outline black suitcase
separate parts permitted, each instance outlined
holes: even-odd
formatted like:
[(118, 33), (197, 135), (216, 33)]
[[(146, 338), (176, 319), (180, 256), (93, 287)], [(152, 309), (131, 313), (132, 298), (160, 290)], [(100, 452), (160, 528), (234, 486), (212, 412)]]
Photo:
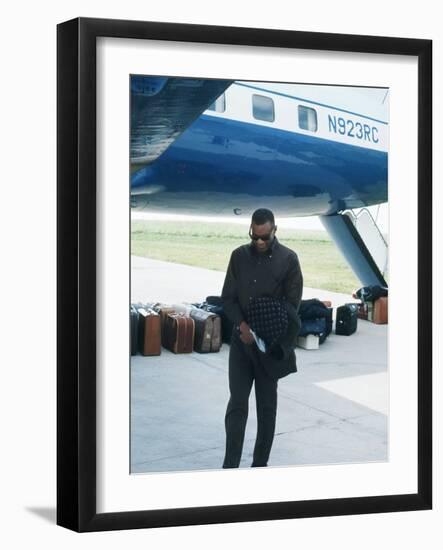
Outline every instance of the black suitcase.
[(137, 309), (131, 304), (130, 311), (131, 335), (131, 355), (136, 355), (138, 350), (138, 319), (139, 315)]
[(337, 335), (351, 335), (355, 332), (357, 328), (358, 314), (358, 304), (354, 303), (349, 303), (337, 308), (336, 321), (336, 327), (335, 331)]

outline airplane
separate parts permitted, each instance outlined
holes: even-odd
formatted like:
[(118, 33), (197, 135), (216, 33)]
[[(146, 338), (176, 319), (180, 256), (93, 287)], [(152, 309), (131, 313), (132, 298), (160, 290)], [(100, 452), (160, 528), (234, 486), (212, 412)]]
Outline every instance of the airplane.
[(130, 176), (131, 208), (136, 211), (179, 213), (250, 218), (256, 208), (267, 207), (280, 217), (318, 216), (363, 286), (375, 285), (388, 286), (383, 273), (360, 232), (351, 213), (356, 209), (387, 203), (388, 197), (389, 89), (371, 88), (134, 75), (131, 79), (131, 109)]

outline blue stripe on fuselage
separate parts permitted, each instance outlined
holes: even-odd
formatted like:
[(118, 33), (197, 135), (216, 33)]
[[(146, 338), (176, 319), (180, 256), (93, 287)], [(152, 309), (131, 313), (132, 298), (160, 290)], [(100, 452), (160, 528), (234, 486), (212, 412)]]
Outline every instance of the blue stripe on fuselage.
[(387, 201), (387, 153), (309, 136), (265, 126), (240, 122), (220, 117), (202, 115), (152, 164), (134, 174), (131, 183), (133, 187), (152, 184), (164, 186), (168, 193), (200, 193), (217, 192), (234, 195), (245, 194), (253, 196), (293, 197), (297, 200), (297, 214), (331, 213), (335, 210), (379, 203)]

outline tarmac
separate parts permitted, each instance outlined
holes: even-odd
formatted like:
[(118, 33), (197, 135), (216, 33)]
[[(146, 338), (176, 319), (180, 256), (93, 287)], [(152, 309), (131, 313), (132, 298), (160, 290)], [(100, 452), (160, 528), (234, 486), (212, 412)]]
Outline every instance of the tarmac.
[[(387, 363), (388, 325), (378, 325), (359, 319), (357, 332), (350, 336), (337, 336), (334, 331), (317, 350), (296, 349), (298, 372), (279, 380), (276, 431), (268, 467), (304, 465), (379, 462), (388, 461), (388, 372)], [(135, 356), (131, 357), (131, 473), (207, 470), (221, 468), (225, 446), (224, 416), (229, 397), (228, 382), (228, 345), (224, 343), (219, 353), (176, 355), (163, 348), (160, 356), (151, 357)], [(220, 295), (225, 273), (132, 256), (131, 302), (202, 302), (208, 295)], [(255, 396), (252, 388), (249, 405), (249, 415), (242, 459), (240, 467), (250, 467), (256, 432)], [(303, 299), (314, 297), (331, 301), (334, 309), (343, 303), (355, 301), (352, 296), (304, 287)]]

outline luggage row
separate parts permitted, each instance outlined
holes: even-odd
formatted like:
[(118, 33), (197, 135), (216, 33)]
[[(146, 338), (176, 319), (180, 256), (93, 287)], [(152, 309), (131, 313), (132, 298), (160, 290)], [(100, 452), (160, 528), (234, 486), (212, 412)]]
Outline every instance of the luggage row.
[(221, 304), (221, 298), (214, 297), (213, 303), (220, 299), (220, 304), (204, 302), (199, 304), (178, 304), (146, 303), (131, 304), (131, 355), (141, 354), (145, 356), (151, 356), (160, 355), (162, 347), (176, 354), (183, 354), (195, 351), (199, 353), (214, 353), (219, 351), (223, 341), (228, 341), (232, 326), (223, 314)]
[[(388, 288), (376, 285), (361, 288), (351, 295), (361, 303), (346, 303), (336, 308), (335, 333), (339, 335), (349, 336), (355, 333), (357, 329), (358, 319), (367, 320), (377, 324), (388, 324)], [(306, 349), (317, 349), (325, 340), (332, 330), (332, 308), (330, 302), (322, 302), (316, 298), (308, 300), (302, 300), (299, 311), (301, 325), (297, 345)]]
[[(190, 353), (194, 351), (201, 353), (215, 353), (219, 351), (223, 342), (229, 343), (232, 330), (232, 324), (224, 313), (221, 296), (208, 296), (204, 302), (191, 304), (136, 303), (131, 305), (131, 355), (139, 353), (146, 356), (160, 355), (162, 347), (176, 354)], [(361, 303), (348, 303), (336, 308), (335, 333), (339, 335), (351, 335), (356, 332), (358, 319), (366, 319), (376, 323), (387, 323), (387, 296), (380, 296), (378, 288), (371, 293), (366, 289), (361, 289), (352, 296), (360, 299)], [(297, 340), (297, 346), (306, 349), (317, 349), (326, 339), (333, 330), (333, 309), (330, 302), (311, 299), (301, 301), (299, 312), (301, 326)], [(374, 298), (366, 301), (365, 297)]]

